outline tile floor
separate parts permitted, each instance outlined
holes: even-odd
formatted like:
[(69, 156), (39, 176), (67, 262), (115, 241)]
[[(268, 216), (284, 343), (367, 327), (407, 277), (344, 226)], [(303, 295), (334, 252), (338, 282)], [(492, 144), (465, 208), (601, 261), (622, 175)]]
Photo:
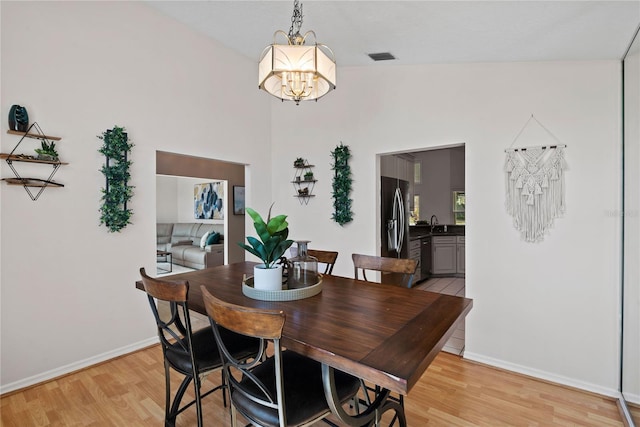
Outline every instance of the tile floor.
[[(432, 278), (422, 282), (413, 289), (417, 289), (457, 296), (465, 297), (465, 279), (457, 277), (442, 277), (438, 278)], [(456, 328), (452, 336), (447, 342), (444, 347), (443, 350), (453, 354), (462, 355), (464, 351), (465, 341), (465, 323), (464, 319)]]

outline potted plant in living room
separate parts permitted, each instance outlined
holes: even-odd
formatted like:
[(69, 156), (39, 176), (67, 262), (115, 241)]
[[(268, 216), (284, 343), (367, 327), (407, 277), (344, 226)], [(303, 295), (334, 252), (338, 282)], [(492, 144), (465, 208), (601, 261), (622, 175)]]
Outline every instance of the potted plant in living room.
[(254, 265), (254, 288), (266, 290), (282, 290), (282, 265), (276, 263), (280, 258), (293, 243), (293, 240), (288, 240), (288, 224), (286, 220), (287, 215), (279, 215), (272, 218), (271, 213), (272, 204), (266, 221), (253, 209), (247, 207), (245, 211), (250, 215), (254, 222), (254, 227), (259, 238), (248, 236), (247, 239), (250, 245), (238, 243), (241, 247), (262, 260), (262, 264)]

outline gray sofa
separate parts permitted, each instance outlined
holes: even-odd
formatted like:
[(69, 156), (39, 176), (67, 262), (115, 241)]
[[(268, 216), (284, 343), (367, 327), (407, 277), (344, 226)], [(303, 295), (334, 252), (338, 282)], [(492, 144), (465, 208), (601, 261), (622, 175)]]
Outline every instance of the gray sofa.
[[(220, 224), (188, 223), (157, 223), (157, 249), (160, 250), (171, 252), (172, 263), (195, 269), (202, 269), (216, 266), (224, 264), (224, 253), (223, 234), (224, 226)], [(207, 232), (218, 232), (220, 235), (220, 241), (216, 244), (207, 245), (203, 248), (200, 247), (201, 238)]]

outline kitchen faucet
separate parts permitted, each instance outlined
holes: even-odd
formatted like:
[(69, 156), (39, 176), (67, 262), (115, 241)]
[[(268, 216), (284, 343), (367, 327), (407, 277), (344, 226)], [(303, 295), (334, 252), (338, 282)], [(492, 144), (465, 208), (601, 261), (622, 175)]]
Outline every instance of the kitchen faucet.
[[(435, 214), (431, 216), (430, 220), (430, 224), (433, 230), (433, 226), (438, 223), (438, 220), (436, 215)], [(435, 217), (435, 221), (434, 223), (434, 219)]]

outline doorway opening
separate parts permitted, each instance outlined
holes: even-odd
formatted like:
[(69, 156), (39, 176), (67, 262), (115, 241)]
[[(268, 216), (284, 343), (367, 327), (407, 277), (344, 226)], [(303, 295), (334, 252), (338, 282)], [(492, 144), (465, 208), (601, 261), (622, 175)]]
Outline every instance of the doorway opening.
[[(162, 222), (185, 223), (203, 223), (212, 224), (224, 231), (221, 240), (224, 246), (223, 264), (228, 264), (244, 260), (244, 251), (233, 242), (245, 241), (245, 226), (244, 215), (237, 213), (233, 208), (233, 187), (245, 187), (245, 165), (218, 160), (168, 152), (156, 151), (156, 218)], [(211, 219), (198, 219), (195, 210), (195, 187), (198, 183), (219, 182), (223, 183), (221, 191), (223, 198), (216, 205), (217, 214)]]
[[(418, 263), (418, 270), (414, 278), (414, 288), (434, 292), (465, 297), (465, 267), (466, 263), (465, 240), (465, 218), (466, 203), (465, 180), (465, 144), (455, 144), (419, 150), (383, 154), (379, 155), (379, 201), (377, 233), (381, 256), (388, 256), (388, 202), (385, 188), (394, 183), (404, 194), (406, 230), (405, 247), (397, 251), (400, 257), (415, 259)], [(460, 355), (464, 352), (465, 326), (463, 321), (443, 349), (448, 352)]]

